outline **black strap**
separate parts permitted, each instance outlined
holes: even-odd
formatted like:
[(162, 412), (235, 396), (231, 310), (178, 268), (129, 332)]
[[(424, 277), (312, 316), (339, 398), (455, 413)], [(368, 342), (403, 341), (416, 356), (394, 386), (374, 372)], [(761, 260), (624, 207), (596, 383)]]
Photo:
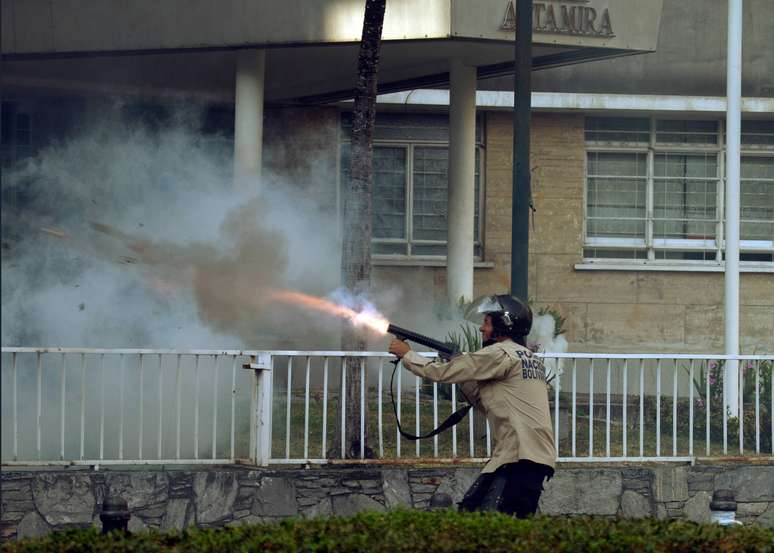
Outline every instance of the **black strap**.
[(403, 430), (400, 421), (397, 409), (397, 405), (394, 397), (393, 388), (394, 377), (397, 370), (399, 361), (393, 361), (394, 367), (390, 382), (390, 391), (392, 403), (398, 430), (403, 437), (410, 440), (416, 440), (430, 438), (448, 429), (462, 421), (472, 406), (469, 404), (462, 407), (446, 418), (437, 428), (426, 434), (417, 436)]

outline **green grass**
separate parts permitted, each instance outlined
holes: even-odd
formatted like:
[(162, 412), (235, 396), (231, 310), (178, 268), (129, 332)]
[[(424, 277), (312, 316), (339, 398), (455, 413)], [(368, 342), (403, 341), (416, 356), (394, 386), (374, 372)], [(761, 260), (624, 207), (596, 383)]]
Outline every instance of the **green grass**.
[[(678, 402), (676, 443), (673, 434), (671, 398), (661, 398), (661, 432), (657, 437), (655, 399), (647, 396), (644, 407), (644, 423), (639, 420), (639, 404), (630, 404), (627, 410), (627, 427), (626, 448), (624, 452), (623, 419), (620, 405), (612, 409), (608, 440), (604, 404), (596, 398), (593, 439), (589, 431), (588, 404), (578, 404), (576, 415), (575, 457), (638, 456), (689, 456), (688, 402)], [(433, 439), (421, 440), (418, 456), (415, 442), (400, 437), (401, 458), (432, 457), (453, 458), (453, 431), (449, 430)], [(304, 458), (305, 401), (302, 390), (292, 390), (289, 458)], [(322, 392), (310, 392), (308, 423), (309, 427), (308, 458), (322, 458), (327, 456), (322, 449), (323, 406)], [(272, 458), (286, 457), (286, 427), (287, 397), (285, 393), (274, 396)], [(396, 424), (389, 393), (385, 391), (382, 401), (382, 435), (381, 447), (385, 458), (397, 458)], [(326, 451), (336, 457), (341, 457), (340, 449), (332, 452), (341, 424), (337, 392), (331, 391), (328, 397)], [(369, 413), (367, 428), (368, 444), (379, 457), (378, 404), (375, 392), (367, 397)], [(694, 411), (693, 456), (706, 456), (705, 411), (697, 407)], [(404, 430), (416, 434), (416, 403), (414, 391), (402, 394), (401, 419)], [(425, 433), (434, 428), (432, 396), (422, 393), (419, 397), (420, 432)], [(457, 426), (457, 457), (470, 457), (470, 415)], [(474, 457), (487, 457), (484, 420), (475, 412)], [(710, 455), (723, 455), (722, 423), (718, 413), (713, 413)], [(766, 411), (761, 412), (761, 455), (771, 455), (770, 422)], [(747, 413), (745, 425), (745, 455), (755, 455), (754, 421)], [(739, 455), (738, 435), (731, 424), (727, 435), (728, 455)], [(572, 433), (558, 443), (559, 457), (572, 457)], [(450, 400), (439, 397), (437, 423), (441, 421), (452, 412)], [(563, 428), (569, 428), (571, 422), (570, 399), (564, 395), (560, 399), (560, 406), (568, 408), (568, 417), (559, 421)], [(359, 426), (359, 419), (347, 413), (346, 424)]]
[[(309, 398), (309, 431), (308, 458), (318, 458), (326, 456), (322, 449), (323, 405), (321, 392), (312, 392)], [(305, 400), (302, 391), (294, 392), (291, 401), (290, 458), (299, 458), (304, 456)], [(286, 454), (287, 418), (287, 395), (274, 397), (274, 406), (272, 432), (272, 457), (283, 458)], [(382, 399), (382, 434), (381, 449), (385, 458), (397, 458), (397, 425), (389, 393), (385, 393)], [(420, 457), (435, 457), (435, 442), (437, 442), (437, 457), (452, 458), (453, 444), (453, 434), (450, 430), (432, 439), (420, 440)], [(338, 407), (338, 394), (329, 392), (326, 435), (326, 449), (329, 453), (336, 443), (336, 437), (341, 428), (341, 416)], [(378, 457), (380, 449), (378, 426), (378, 401), (375, 393), (367, 396), (369, 415), (367, 419), (368, 444)], [(415, 395), (403, 394), (401, 401), (401, 424), (405, 431), (416, 434), (416, 408)], [(434, 428), (432, 396), (420, 395), (419, 408), (420, 434), (426, 433)], [(468, 457), (470, 449), (469, 416), (457, 428), (457, 448), (458, 456)], [(474, 420), (479, 438), (474, 440), (476, 457), (486, 457), (486, 441), (483, 435), (485, 431), (481, 417), (476, 414)], [(401, 457), (417, 457), (416, 442), (400, 437)], [(438, 424), (451, 413), (451, 401), (439, 398), (437, 420)], [(346, 426), (354, 424), (359, 428), (359, 418), (346, 413)], [(339, 458), (341, 453), (339, 448), (334, 455)], [(462, 407), (458, 401), (457, 408)]]

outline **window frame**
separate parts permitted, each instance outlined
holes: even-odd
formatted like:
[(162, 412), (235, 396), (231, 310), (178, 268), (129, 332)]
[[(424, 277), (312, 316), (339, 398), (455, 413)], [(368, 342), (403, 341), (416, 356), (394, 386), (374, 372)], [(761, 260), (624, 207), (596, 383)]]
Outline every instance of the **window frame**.
[[(584, 131), (583, 236), (583, 263), (599, 265), (606, 264), (642, 265), (649, 264), (680, 265), (691, 266), (723, 263), (725, 242), (725, 120), (698, 116), (688, 118), (684, 115), (671, 117), (651, 114), (647, 116), (649, 124), (648, 141), (641, 144), (627, 143), (605, 143), (587, 140), (585, 136), (588, 130)], [(708, 179), (716, 181), (715, 202), (716, 210), (714, 239), (655, 238), (654, 233), (655, 216), (654, 211), (654, 198), (655, 184), (661, 177), (656, 177), (654, 168), (656, 156), (663, 153), (680, 155), (709, 154), (716, 156), (716, 167), (715, 176)], [(589, 177), (589, 153), (629, 153), (646, 155), (646, 175), (645, 238), (607, 237), (592, 237), (588, 235), (589, 212)], [(673, 145), (657, 143), (657, 122), (666, 120), (681, 121), (713, 121), (717, 123), (716, 144)], [(740, 240), (740, 253), (774, 253), (774, 240)], [(714, 253), (714, 260), (658, 259), (655, 252), (676, 252), (697, 252)], [(611, 252), (625, 250), (645, 252), (645, 258), (639, 258), (587, 256), (587, 249), (592, 249)], [(740, 156), (774, 158), (774, 147), (748, 147), (742, 145)], [(774, 261), (742, 261), (742, 265), (747, 264), (774, 267)], [(603, 116), (586, 114), (586, 118)], [(660, 132), (669, 134), (669, 130)]]
[[(448, 152), (449, 146), (448, 141), (434, 140), (404, 140), (374, 139), (373, 144), (374, 149), (381, 147), (400, 148), (405, 148), (406, 152), (405, 168), (406, 174), (404, 238), (371, 238), (371, 244), (406, 244), (405, 254), (385, 253), (376, 253), (372, 251), (371, 258), (378, 261), (404, 261), (419, 260), (439, 261), (447, 259), (447, 255), (419, 254), (412, 253), (412, 246), (443, 246), (448, 244), (448, 240), (413, 239), (414, 215), (414, 151), (416, 147), (445, 148)], [(483, 144), (477, 141), (475, 145), (479, 159), (475, 170), (479, 177), (479, 188), (477, 201), (479, 206), (478, 229), (478, 240), (474, 239), (474, 261), (479, 262), (483, 260), (485, 219), (484, 215), (485, 197), (485, 149)], [(344, 139), (339, 142), (342, 147), (351, 143), (350, 139)], [(339, 185), (341, 185), (344, 168), (340, 169)], [(341, 154), (339, 154), (339, 166), (341, 167)], [(478, 249), (480, 255), (475, 254)]]
[(29, 102), (12, 97), (2, 99), (2, 107), (9, 112), (3, 118), (3, 124), (6, 128), (8, 136), (0, 144), (0, 164), (4, 170), (12, 167), (19, 162), (31, 157), (35, 153), (34, 136), (34, 122), (33, 111), (30, 106)]

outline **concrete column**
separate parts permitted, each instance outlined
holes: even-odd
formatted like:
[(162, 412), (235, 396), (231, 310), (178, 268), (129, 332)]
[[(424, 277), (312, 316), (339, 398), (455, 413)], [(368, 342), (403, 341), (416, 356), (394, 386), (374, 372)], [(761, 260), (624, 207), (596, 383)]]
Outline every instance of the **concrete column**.
[(239, 50), (236, 54), (234, 147), (234, 179), (237, 186), (249, 186), (249, 181), (259, 182), (261, 171), (264, 92), (265, 62), (265, 52), (261, 50)]
[[(740, 148), (742, 53), (742, 0), (728, 0), (727, 58), (726, 166), (725, 205), (726, 214), (725, 239), (725, 355), (739, 355), (739, 250), (740, 228)], [(739, 361), (731, 360), (726, 363), (724, 376), (725, 406), (731, 417), (739, 416)]]
[(474, 214), (475, 166), (476, 68), (464, 65), (460, 60), (453, 60), (451, 64), (450, 79), (450, 98), (448, 188), (448, 243), (447, 266), (447, 292), (450, 303), (455, 306), (462, 298), (469, 300), (473, 297)]

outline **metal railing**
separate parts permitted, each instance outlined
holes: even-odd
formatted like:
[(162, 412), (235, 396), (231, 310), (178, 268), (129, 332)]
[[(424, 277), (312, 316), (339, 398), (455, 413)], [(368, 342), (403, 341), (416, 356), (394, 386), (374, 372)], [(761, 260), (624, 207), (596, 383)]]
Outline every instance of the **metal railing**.
[(241, 365), (257, 362), (258, 354), (229, 350), (91, 349), (76, 348), (2, 348), (2, 464), (44, 465), (55, 464), (180, 464), (231, 463), (240, 458), (251, 458), (248, 449), (250, 429), (257, 426), (251, 406), (258, 404), (257, 389), (269, 390), (262, 385), (263, 371), (243, 371)]
[[(696, 457), (726, 456), (737, 453), (741, 456), (774, 454), (774, 421), (771, 416), (774, 411), (774, 355), (724, 356), (694, 355), (551, 354), (544, 356), (546, 362), (565, 363), (566, 372), (557, 378), (552, 390), (555, 436), (560, 436), (561, 389), (569, 384), (566, 400), (568, 438), (559, 441), (559, 461), (639, 461), (658, 460), (693, 461)], [(726, 390), (722, 382), (725, 363), (739, 363), (739, 416), (731, 418), (726, 407)], [(595, 386), (601, 379), (604, 385), (603, 392), (595, 393)], [(578, 416), (588, 416), (584, 424), (579, 424)], [(588, 391), (581, 399), (579, 388)], [(599, 434), (604, 443), (594, 442)], [(587, 436), (581, 436), (581, 429), (588, 432)]]
[[(393, 388), (391, 355), (381, 352), (103, 349), (3, 347), (2, 352), (2, 463), (7, 465), (124, 464), (326, 463), (351, 456), (397, 462), (431, 458), (439, 462), (482, 461), (491, 454), (492, 435), (487, 421), (473, 409), (465, 422), (427, 441), (410, 442), (400, 437), (393, 412), (391, 389), (402, 426), (416, 435), (430, 430), (465, 401), (457, 386), (426, 382), (400, 367), (395, 373)], [(544, 361), (554, 376), (549, 392), (558, 460), (578, 462), (667, 460), (688, 461), (700, 456), (774, 455), (774, 384), (772, 355), (723, 356), (691, 355), (543, 354)], [(723, 365), (739, 362), (739, 417), (729, 418), (722, 383)], [(360, 374), (359, 408), (353, 410), (346, 396), (353, 370)], [(357, 451), (348, 451), (345, 437), (353, 425), (359, 438)]]

